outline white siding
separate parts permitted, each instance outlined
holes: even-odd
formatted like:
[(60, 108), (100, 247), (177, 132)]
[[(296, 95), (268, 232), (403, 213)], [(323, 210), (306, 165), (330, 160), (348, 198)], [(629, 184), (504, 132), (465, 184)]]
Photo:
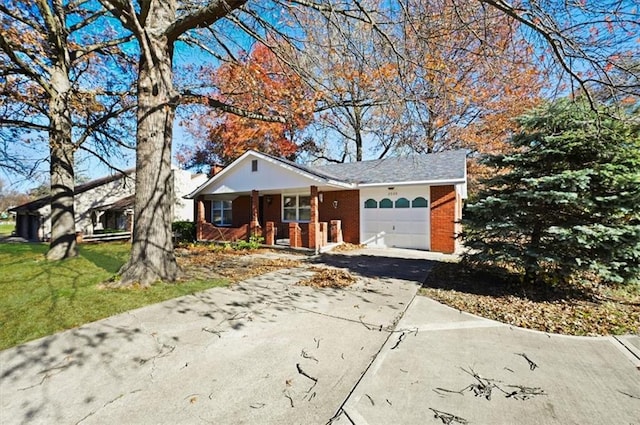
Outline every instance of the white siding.
[(122, 199), (135, 193), (135, 173), (131, 173), (130, 175), (102, 185), (78, 194), (74, 198), (74, 202), (76, 227), (76, 231), (80, 231), (86, 234), (93, 234), (93, 228), (91, 212), (94, 208), (110, 204)]
[[(288, 169), (279, 164), (275, 164), (265, 159), (248, 156), (238, 163), (232, 169), (228, 169), (221, 174), (219, 180), (214, 180), (200, 192), (200, 194), (207, 195), (215, 194), (219, 195), (224, 194), (250, 192), (253, 190), (264, 191), (289, 191), (304, 188), (308, 189), (311, 185), (317, 184), (320, 180), (302, 175), (300, 171), (295, 169)], [(252, 160), (257, 160), (257, 171), (252, 171)]]
[(191, 199), (184, 199), (183, 197), (193, 191), (201, 185), (207, 180), (207, 176), (204, 174), (193, 174), (187, 171), (175, 168), (173, 171), (174, 191), (175, 201), (173, 215), (174, 216), (173, 221), (194, 221), (194, 201)]

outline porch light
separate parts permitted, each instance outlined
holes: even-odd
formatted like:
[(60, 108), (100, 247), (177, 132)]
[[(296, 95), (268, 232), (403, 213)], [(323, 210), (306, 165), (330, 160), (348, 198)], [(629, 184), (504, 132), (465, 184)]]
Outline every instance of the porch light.
[(266, 197), (266, 201), (268, 205), (271, 205), (272, 201), (272, 197), (271, 195), (267, 195)]
[(336, 209), (337, 209), (338, 205), (338, 200), (334, 200), (333, 203), (333, 208)]
[(323, 201), (323, 194), (321, 191), (318, 195), (319, 201), (321, 204)]

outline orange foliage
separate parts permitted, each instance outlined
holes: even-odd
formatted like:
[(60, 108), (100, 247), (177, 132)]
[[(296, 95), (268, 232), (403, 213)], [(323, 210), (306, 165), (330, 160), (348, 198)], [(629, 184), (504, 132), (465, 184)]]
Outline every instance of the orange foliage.
[(301, 78), (289, 69), (264, 45), (257, 45), (249, 54), (242, 57), (239, 63), (227, 63), (217, 69), (204, 71), (201, 79), (209, 82), (216, 88), (213, 98), (248, 112), (260, 114), (264, 116), (284, 118), (285, 122), (270, 122), (252, 118), (248, 118), (217, 110), (211, 110), (195, 119), (185, 123), (189, 131), (197, 137), (205, 140), (193, 148), (184, 147), (178, 158), (183, 164), (190, 166), (200, 166), (215, 163), (228, 163), (249, 149), (253, 149), (273, 155), (292, 158), (297, 151), (296, 136), (312, 121), (315, 98), (306, 87)]
[(424, 102), (429, 108), (433, 140), (426, 141), (438, 147), (463, 147), (482, 153), (497, 153), (507, 149), (506, 141), (516, 126), (512, 119), (540, 103), (544, 77), (542, 72), (531, 64), (532, 47), (517, 37), (517, 24), (503, 14), (493, 14), (470, 3), (465, 7), (451, 0), (442, 0), (423, 9), (422, 19), (414, 24), (418, 26), (416, 33), (421, 35), (417, 50), (426, 73), (423, 83)]

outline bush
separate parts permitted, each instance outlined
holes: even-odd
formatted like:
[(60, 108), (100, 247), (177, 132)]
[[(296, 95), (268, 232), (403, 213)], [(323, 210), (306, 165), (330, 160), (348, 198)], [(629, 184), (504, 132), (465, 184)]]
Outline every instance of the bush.
[(240, 240), (233, 243), (231, 247), (235, 250), (251, 250), (260, 248), (263, 242), (264, 242), (264, 238), (260, 236), (254, 235), (249, 238), (249, 241)]
[(178, 242), (192, 242), (196, 240), (196, 223), (188, 221), (177, 221), (172, 223), (172, 230)]

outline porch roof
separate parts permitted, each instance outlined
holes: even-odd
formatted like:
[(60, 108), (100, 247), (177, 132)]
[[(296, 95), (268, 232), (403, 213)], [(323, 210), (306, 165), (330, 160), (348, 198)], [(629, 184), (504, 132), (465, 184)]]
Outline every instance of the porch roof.
[(135, 200), (135, 195), (131, 195), (126, 197), (125, 197), (111, 203), (98, 206), (92, 208), (93, 210), (106, 211), (124, 211), (133, 208)]

